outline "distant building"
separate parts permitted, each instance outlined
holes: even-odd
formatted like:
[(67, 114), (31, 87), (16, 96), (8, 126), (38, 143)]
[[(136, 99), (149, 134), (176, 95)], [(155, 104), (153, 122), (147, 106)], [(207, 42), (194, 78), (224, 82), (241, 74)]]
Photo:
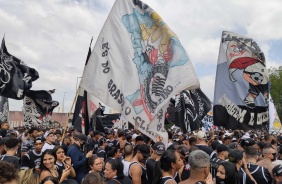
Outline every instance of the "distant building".
[[(17, 127), (26, 125), (24, 123), (24, 121), (23, 112), (21, 111), (9, 111), (9, 123), (10, 127)], [(51, 120), (52, 122), (55, 121), (56, 121), (60, 123), (62, 127), (64, 127), (68, 117), (68, 113), (59, 113), (53, 112)], [(68, 122), (71, 122), (73, 114), (72, 113)]]

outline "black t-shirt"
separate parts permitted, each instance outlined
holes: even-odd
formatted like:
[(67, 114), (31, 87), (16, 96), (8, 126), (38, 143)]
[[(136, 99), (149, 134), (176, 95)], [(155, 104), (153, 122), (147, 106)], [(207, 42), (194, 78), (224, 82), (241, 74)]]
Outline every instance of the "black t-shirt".
[(155, 165), (156, 161), (153, 159), (149, 158), (148, 160), (147, 158), (146, 164), (147, 174), (148, 180), (148, 184), (152, 184), (154, 176)]
[(219, 158), (214, 158), (210, 160), (210, 173), (211, 173), (213, 178), (216, 178), (217, 170), (218, 166), (223, 162), (225, 161)]
[(15, 165), (15, 166), (18, 170), (20, 167), (19, 158), (15, 156), (7, 155), (3, 155), (1, 156), (0, 157), (0, 161), (3, 161), (8, 162), (14, 165)]
[(21, 169), (36, 168), (40, 168), (41, 161), (41, 157), (42, 153), (38, 154), (33, 150), (34, 151), (30, 151), (25, 154), (22, 158)]
[(113, 147), (117, 147), (118, 145), (118, 141), (115, 139), (111, 140), (107, 140), (108, 144), (109, 149), (110, 148)]
[(184, 168), (181, 175), (181, 181), (183, 181), (189, 178), (190, 176), (190, 165), (188, 164), (187, 163), (184, 167)]
[[(264, 168), (264, 167), (249, 163), (247, 165), (249, 171), (255, 180), (260, 184), (271, 184), (272, 182), (272, 178), (268, 170), (269, 169)], [(244, 172), (242, 169), (241, 170)]]
[(106, 184), (132, 184), (132, 181), (128, 178), (130, 177), (125, 176), (122, 178), (116, 179), (118, 178), (106, 180)]
[(246, 173), (241, 170), (239, 170), (238, 173), (240, 181), (241, 184), (255, 184), (255, 182), (251, 180), (251, 179)]

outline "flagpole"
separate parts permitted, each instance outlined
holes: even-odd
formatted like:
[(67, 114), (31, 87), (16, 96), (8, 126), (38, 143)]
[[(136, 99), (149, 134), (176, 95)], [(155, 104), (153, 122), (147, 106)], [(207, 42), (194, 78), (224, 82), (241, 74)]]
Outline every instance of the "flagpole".
[(72, 112), (73, 107), (76, 101), (78, 94), (80, 88), (79, 87), (76, 91), (76, 95), (75, 96), (71, 107), (70, 112), (68, 115), (68, 117), (65, 124), (64, 130), (61, 141), (60, 145), (62, 145), (62, 143), (66, 133), (66, 129), (69, 121), (70, 116)]

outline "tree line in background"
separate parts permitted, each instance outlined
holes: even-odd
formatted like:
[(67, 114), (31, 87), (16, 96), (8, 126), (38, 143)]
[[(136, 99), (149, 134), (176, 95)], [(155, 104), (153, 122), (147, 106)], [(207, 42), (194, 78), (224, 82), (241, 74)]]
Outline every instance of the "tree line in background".
[(269, 75), (271, 84), (270, 85), (270, 93), (273, 100), (273, 102), (276, 108), (277, 113), (281, 121), (282, 113), (282, 66), (277, 67), (279, 68), (273, 68), (269, 69)]

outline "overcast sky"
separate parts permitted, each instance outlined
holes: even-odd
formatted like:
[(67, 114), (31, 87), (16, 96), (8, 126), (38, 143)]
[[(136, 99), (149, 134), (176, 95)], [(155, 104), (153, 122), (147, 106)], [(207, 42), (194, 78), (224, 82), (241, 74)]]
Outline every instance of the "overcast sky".
[[(115, 0), (8, 0), (0, 0), (0, 36), (5, 35), (7, 49), (13, 55), (21, 59), (39, 72), (40, 78), (33, 83), (32, 90), (57, 89), (52, 98), (60, 102), (60, 112), (62, 109), (62, 103), (64, 98), (64, 111), (69, 113), (75, 93), (77, 83), (79, 83), (82, 73), (91, 37), (93, 36), (93, 46)], [(228, 0), (143, 0), (155, 10), (178, 36), (190, 57), (200, 80), (201, 88), (213, 102), (215, 74), (221, 34), (223, 30), (235, 32), (253, 38), (260, 46), (266, 57), (267, 68), (282, 66), (282, 0), (238, 0), (234, 1)], [(10, 100), (10, 110), (22, 110), (22, 101)], [(58, 107), (53, 111), (58, 112)]]

